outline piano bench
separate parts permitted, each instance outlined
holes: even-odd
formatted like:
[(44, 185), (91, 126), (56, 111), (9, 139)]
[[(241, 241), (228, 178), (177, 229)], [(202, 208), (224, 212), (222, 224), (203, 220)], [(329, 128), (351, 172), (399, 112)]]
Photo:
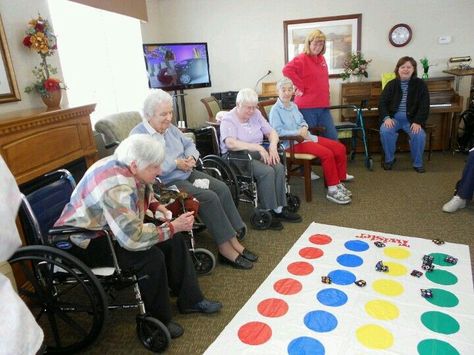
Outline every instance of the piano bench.
[[(428, 161), (432, 160), (431, 159), (432, 149), (433, 134), (436, 128), (436, 125), (431, 124), (427, 124), (424, 128), (426, 134), (428, 146)], [(370, 128), (369, 130), (371, 135), (376, 133), (377, 137), (380, 137), (380, 130), (377, 128)], [(381, 160), (381, 164), (383, 167), (384, 159), (384, 151), (381, 143), (380, 144)], [(401, 133), (406, 136), (407, 141), (408, 140), (408, 136), (403, 130), (399, 130), (398, 133)]]

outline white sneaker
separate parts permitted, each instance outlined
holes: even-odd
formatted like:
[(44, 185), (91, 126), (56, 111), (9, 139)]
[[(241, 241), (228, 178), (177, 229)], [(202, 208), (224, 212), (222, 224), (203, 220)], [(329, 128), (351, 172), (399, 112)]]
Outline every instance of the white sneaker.
[(443, 205), (442, 210), (445, 212), (452, 213), (458, 210), (466, 207), (466, 200), (463, 199), (456, 195), (455, 195), (450, 201)]
[(351, 181), (355, 179), (356, 178), (352, 175), (348, 174), (346, 174), (346, 178), (343, 180), (347, 182), (347, 181)]
[(313, 172), (311, 170), (311, 180), (316, 180), (320, 179), (320, 176), (319, 176)]
[(342, 192), (341, 190), (337, 189), (337, 190), (333, 192), (329, 192), (328, 190), (326, 197), (327, 199), (338, 204), (347, 204), (351, 202), (351, 198)]
[(348, 189), (346, 188), (344, 184), (341, 183), (337, 185), (337, 189), (339, 190), (347, 196), (350, 197), (352, 197), (352, 192)]

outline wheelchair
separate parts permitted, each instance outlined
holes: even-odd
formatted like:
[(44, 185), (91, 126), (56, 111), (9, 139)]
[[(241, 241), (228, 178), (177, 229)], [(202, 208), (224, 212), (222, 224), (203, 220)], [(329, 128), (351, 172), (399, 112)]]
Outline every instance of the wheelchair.
[[(251, 164), (252, 158), (251, 154), (247, 151), (237, 151), (229, 152), (226, 156), (222, 157), (220, 153), (218, 133), (218, 126), (210, 126), (199, 129), (202, 132), (207, 132), (208, 138), (212, 144), (206, 144), (207, 147), (212, 146), (215, 154), (206, 155), (202, 159), (204, 167), (208, 169), (214, 169), (217, 178), (219, 178), (227, 184), (232, 194), (236, 207), (241, 202), (253, 204), (254, 209), (250, 219), (251, 225), (256, 229), (264, 230), (268, 228), (272, 221), (272, 216), (270, 212), (258, 208), (259, 204), (258, 200), (257, 185)], [(292, 212), (297, 212), (301, 204), (300, 198), (291, 193), (291, 187), (288, 182), (288, 175), (286, 178), (286, 188), (287, 208)], [(286, 154), (284, 154), (284, 149), (280, 145), (279, 150), (281, 162), (286, 168)], [(199, 151), (202, 145), (197, 140), (196, 145)]]
[[(156, 352), (164, 352), (170, 344), (171, 338), (167, 327), (160, 321), (147, 314), (139, 289), (137, 276), (120, 268), (113, 247), (112, 233), (108, 230), (94, 231), (71, 227), (52, 228), (69, 199), (75, 185), (74, 179), (65, 169), (45, 175), (46, 182), (32, 192), (22, 196), (20, 215), (28, 246), (20, 247), (8, 261), (19, 274), (17, 281), (19, 294), (28, 306), (36, 320), (45, 333), (44, 341), (47, 353), (72, 353), (80, 351), (91, 345), (100, 335), (108, 316), (108, 310), (137, 308), (136, 329), (139, 340), (149, 350)], [(114, 267), (91, 268), (67, 251), (73, 247), (69, 238), (72, 234), (87, 234), (94, 237), (105, 238), (110, 249)], [(133, 288), (136, 302), (125, 304), (114, 304), (115, 294), (119, 291), (129, 287)]]

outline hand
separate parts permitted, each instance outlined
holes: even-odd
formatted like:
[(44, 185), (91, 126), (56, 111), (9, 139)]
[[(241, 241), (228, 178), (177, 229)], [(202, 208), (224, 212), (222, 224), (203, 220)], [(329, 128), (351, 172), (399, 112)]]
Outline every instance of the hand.
[(276, 146), (270, 145), (269, 150), (270, 165), (275, 165), (279, 163), (280, 161), (280, 159), (277, 148)]
[(302, 96), (303, 94), (303, 92), (301, 90), (297, 89), (296, 88), (295, 95), (296, 96)]
[(304, 126), (299, 130), (299, 136), (300, 134), (303, 138), (307, 139), (309, 138), (308, 135), (308, 127)]
[(388, 118), (384, 120), (383, 125), (387, 128), (393, 128), (395, 125), (395, 120), (391, 118)]
[(184, 231), (188, 231), (192, 230), (193, 225), (194, 221), (194, 215), (193, 217), (194, 212), (186, 212), (181, 215), (173, 221), (170, 223), (172, 224), (174, 228), (174, 232), (176, 233)]
[(411, 127), (411, 132), (414, 134), (418, 134), (421, 130), (421, 125), (416, 123), (412, 123), (410, 129)]
[(178, 159), (176, 160), (176, 164), (177, 168), (185, 172), (190, 171), (195, 167), (196, 163), (193, 157), (189, 157), (185, 159)]
[(264, 147), (260, 146), (258, 150), (259, 153), (262, 161), (266, 164), (269, 165), (270, 163), (270, 156), (269, 154)]

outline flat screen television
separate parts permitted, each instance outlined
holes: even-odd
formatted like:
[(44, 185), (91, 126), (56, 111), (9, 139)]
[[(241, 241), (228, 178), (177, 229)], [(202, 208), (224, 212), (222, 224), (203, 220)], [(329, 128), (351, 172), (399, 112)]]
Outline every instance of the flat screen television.
[(211, 81), (209, 69), (209, 60), (207, 43), (166, 43), (162, 44), (144, 44), (143, 47), (149, 85), (150, 88), (159, 88), (165, 90), (180, 90), (207, 87), (211, 87)]

